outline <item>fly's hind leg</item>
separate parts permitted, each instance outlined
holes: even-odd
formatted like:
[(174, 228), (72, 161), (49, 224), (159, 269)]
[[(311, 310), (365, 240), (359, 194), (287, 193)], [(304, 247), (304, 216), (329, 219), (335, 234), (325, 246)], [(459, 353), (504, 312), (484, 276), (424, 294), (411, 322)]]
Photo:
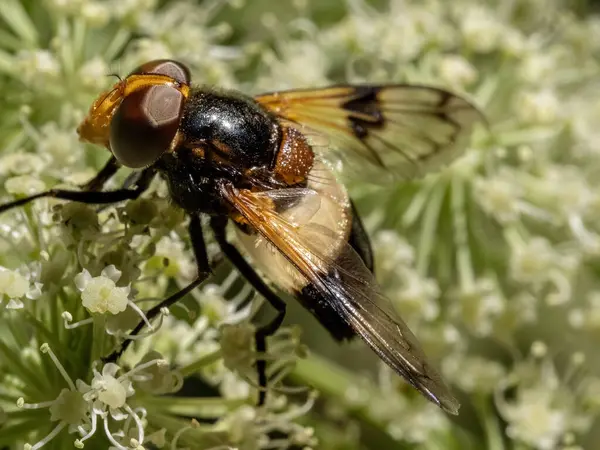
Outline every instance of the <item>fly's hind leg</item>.
[[(245, 259), (236, 247), (227, 241), (226, 234), (226, 227), (228, 219), (225, 217), (212, 217), (211, 224), (215, 238), (223, 253), (254, 288), (276, 309), (277, 313), (275, 317), (269, 322), (257, 328), (255, 336), (256, 351), (260, 354), (266, 355), (266, 338), (274, 334), (280, 327), (284, 319), (286, 311), (286, 304), (279, 296), (270, 289)], [(264, 405), (266, 398), (267, 379), (266, 368), (266, 361), (264, 357), (259, 357), (256, 362), (259, 390), (259, 395), (258, 402), (259, 406)]]

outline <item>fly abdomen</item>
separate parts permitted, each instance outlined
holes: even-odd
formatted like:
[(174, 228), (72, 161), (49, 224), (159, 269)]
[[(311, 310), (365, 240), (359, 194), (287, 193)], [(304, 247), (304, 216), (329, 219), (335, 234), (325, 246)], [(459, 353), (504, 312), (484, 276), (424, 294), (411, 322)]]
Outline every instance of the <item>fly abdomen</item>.
[[(309, 283), (300, 290), (295, 296), (302, 306), (311, 312), (316, 319), (320, 322), (335, 340), (340, 341), (349, 340), (357, 334), (350, 325), (340, 313), (332, 307), (331, 300), (324, 297), (322, 292), (311, 283)], [(335, 275), (330, 273), (322, 277), (322, 282), (330, 284), (332, 288), (335, 288), (335, 283), (339, 283)]]

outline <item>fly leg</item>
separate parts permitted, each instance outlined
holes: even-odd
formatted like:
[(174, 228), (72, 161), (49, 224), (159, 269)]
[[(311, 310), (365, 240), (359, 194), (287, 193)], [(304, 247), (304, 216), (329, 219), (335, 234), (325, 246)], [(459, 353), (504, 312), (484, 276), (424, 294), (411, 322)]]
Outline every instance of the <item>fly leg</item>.
[(154, 168), (147, 168), (141, 178), (135, 187), (131, 189), (120, 189), (109, 191), (76, 191), (60, 189), (52, 189), (38, 193), (33, 195), (0, 205), (0, 214), (8, 210), (25, 205), (37, 199), (47, 197), (89, 204), (109, 204), (138, 198), (148, 187), (155, 174)]
[[(164, 300), (157, 305), (153, 307), (145, 313), (148, 323), (152, 320), (160, 313), (163, 308), (168, 308), (174, 304), (206, 280), (211, 274), (201, 222), (199, 216), (195, 214), (191, 216), (189, 227), (189, 232), (191, 239), (193, 250), (197, 265), (198, 272), (195, 280), (185, 287)], [(115, 362), (131, 343), (132, 339), (127, 339), (122, 343), (120, 347), (103, 360), (106, 362)], [(130, 334), (135, 336), (142, 330), (145, 325), (145, 321), (140, 321)]]
[[(211, 227), (214, 233), (215, 238), (223, 253), (254, 288), (258, 292), (277, 310), (277, 315), (269, 322), (257, 328), (255, 336), (255, 343), (257, 352), (261, 354), (266, 354), (266, 338), (274, 334), (282, 324), (286, 311), (286, 305), (264, 282), (245, 259), (236, 247), (227, 241), (225, 232), (228, 218), (224, 217), (211, 217)], [(266, 369), (266, 361), (264, 357), (259, 357), (256, 362), (258, 378), (259, 392), (258, 404), (261, 406), (265, 403), (266, 397), (267, 380)]]
[(105, 184), (121, 167), (121, 166), (113, 155), (105, 165), (94, 177), (84, 184), (81, 187), (83, 191), (101, 191)]

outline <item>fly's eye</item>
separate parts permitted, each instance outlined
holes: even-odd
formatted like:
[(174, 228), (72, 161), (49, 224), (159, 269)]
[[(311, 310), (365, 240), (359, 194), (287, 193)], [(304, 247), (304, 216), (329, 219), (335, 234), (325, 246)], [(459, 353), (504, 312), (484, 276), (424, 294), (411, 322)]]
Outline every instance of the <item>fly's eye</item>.
[(147, 62), (135, 69), (130, 75), (135, 75), (151, 74), (168, 76), (175, 80), (181, 84), (189, 85), (191, 77), (189, 69), (184, 65), (176, 61), (164, 59)]
[(118, 161), (126, 167), (135, 168), (141, 168), (152, 164), (165, 152), (169, 149), (178, 129), (185, 98), (179, 90), (168, 84), (145, 87), (130, 94), (124, 99), (113, 116), (110, 128), (110, 149)]

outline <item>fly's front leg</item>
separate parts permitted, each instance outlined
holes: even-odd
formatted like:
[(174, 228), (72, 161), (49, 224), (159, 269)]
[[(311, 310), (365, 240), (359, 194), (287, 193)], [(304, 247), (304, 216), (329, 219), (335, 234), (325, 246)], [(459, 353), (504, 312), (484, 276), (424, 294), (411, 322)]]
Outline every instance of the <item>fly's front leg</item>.
[(103, 188), (106, 183), (121, 167), (114, 156), (111, 156), (103, 168), (90, 180), (81, 186), (82, 191), (99, 191)]
[[(286, 304), (279, 296), (270, 289), (245, 259), (236, 247), (227, 241), (226, 236), (226, 227), (228, 219), (225, 217), (211, 217), (211, 227), (214, 233), (215, 238), (223, 253), (254, 288), (258, 292), (277, 310), (277, 315), (268, 323), (256, 329), (255, 342), (257, 353), (266, 354), (266, 338), (274, 334), (280, 327), (284, 319), (286, 311)], [(266, 371), (266, 361), (264, 357), (259, 357), (256, 362), (258, 378), (259, 394), (258, 405), (263, 405), (266, 399), (267, 378)]]
[(7, 203), (0, 205), (0, 214), (15, 207), (23, 206), (39, 198), (54, 198), (88, 204), (109, 204), (138, 198), (149, 186), (151, 181), (155, 174), (155, 170), (152, 167), (144, 170), (141, 179), (133, 189), (120, 189), (109, 191), (76, 191), (60, 189), (52, 189)]

